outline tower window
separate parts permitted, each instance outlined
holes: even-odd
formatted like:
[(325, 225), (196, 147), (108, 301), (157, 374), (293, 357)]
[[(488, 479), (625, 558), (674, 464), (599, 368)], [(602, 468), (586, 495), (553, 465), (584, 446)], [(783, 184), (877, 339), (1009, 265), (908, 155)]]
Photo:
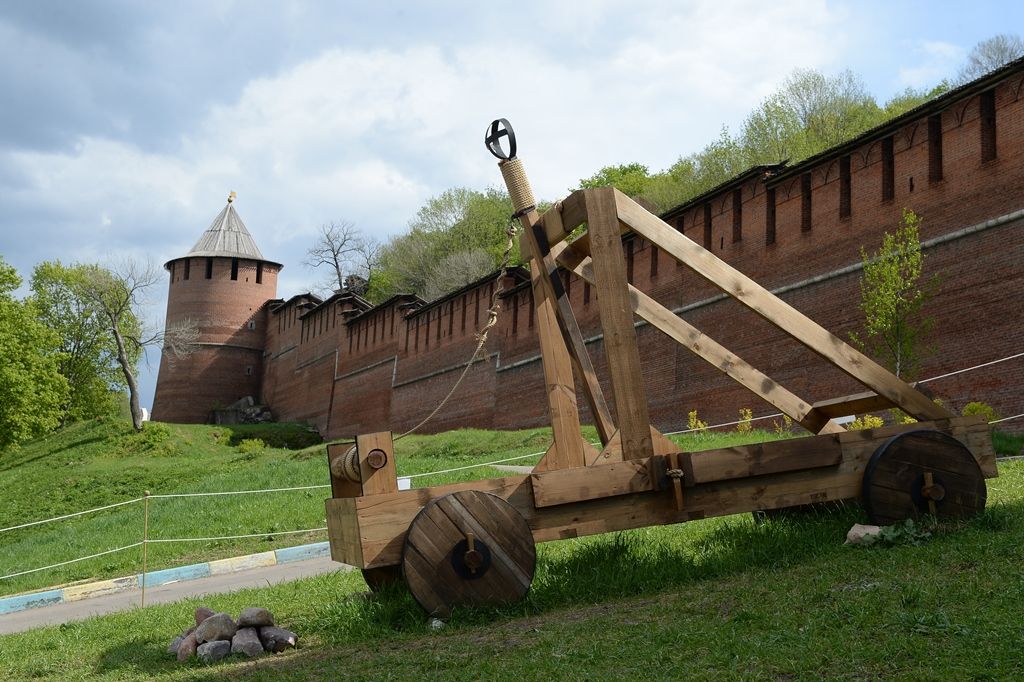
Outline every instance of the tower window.
[(190, 276), (190, 265), (191, 259), (184, 259), (184, 267), (183, 280), (189, 280)]
[(246, 366), (245, 369), (245, 375), (250, 377), (253, 373), (253, 367), (251, 366)]
[(256, 324), (255, 320), (249, 320), (247, 325), (249, 330), (255, 330), (256, 326)]
[(206, 260), (205, 275), (205, 279), (212, 279), (213, 263), (213, 257), (207, 257)]
[(231, 280), (238, 280), (238, 258), (232, 258), (231, 269)]
[(262, 284), (263, 266), (263, 262), (257, 262), (256, 267), (256, 284)]

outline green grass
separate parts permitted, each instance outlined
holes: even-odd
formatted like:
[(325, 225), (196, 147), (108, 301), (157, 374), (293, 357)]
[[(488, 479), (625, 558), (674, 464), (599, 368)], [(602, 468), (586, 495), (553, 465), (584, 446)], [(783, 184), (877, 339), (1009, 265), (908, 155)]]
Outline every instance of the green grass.
[[(0, 638), (0, 667), (12, 679), (338, 679), (779, 679), (1015, 679), (1024, 675), (1024, 633), (1018, 613), (1024, 590), (1020, 539), (1024, 533), (1024, 461), (1001, 462), (1000, 477), (989, 481), (989, 509), (974, 521), (940, 527), (921, 545), (857, 548), (842, 545), (846, 530), (863, 515), (854, 505), (815, 515), (776, 519), (756, 525), (749, 514), (542, 544), (533, 588), (524, 602), (506, 608), (457, 611), (442, 631), (428, 632), (423, 614), (401, 588), (367, 599), (358, 594), (365, 588), (357, 573), (336, 573), (269, 588), (151, 607)], [(255, 662), (230, 660), (213, 667), (177, 663), (163, 651), (200, 603), (233, 613), (256, 603), (271, 608), (281, 623), (301, 634), (300, 649)]]
[[(267, 489), (329, 484), (324, 444), (306, 426), (294, 424), (223, 426), (148, 424), (142, 433), (134, 433), (124, 421), (106, 419), (77, 424), (0, 456), (0, 476), (6, 503), (0, 507), (0, 528), (140, 497), (147, 490), (156, 494)], [(148, 571), (326, 540), (325, 532), (283, 536), (281, 532), (324, 527), (325, 488), (254, 495), (151, 499), (149, 503), (149, 536), (150, 540), (258, 534), (255, 538), (181, 543), (151, 543), (148, 548)], [(139, 503), (68, 520), (0, 534), (0, 576), (89, 555), (141, 541), (143, 526), (143, 505)], [(540, 428), (508, 432), (464, 430), (429, 436), (411, 435), (395, 444), (399, 475), (415, 475), (540, 452), (550, 444), (550, 429)], [(81, 581), (127, 576), (141, 572), (141, 547), (0, 581), (0, 596)], [(783, 437), (773, 433), (757, 431), (746, 433), (702, 433), (676, 438), (691, 451)], [(416, 487), (508, 475), (488, 466), (414, 479)], [(508, 464), (532, 465), (540, 458), (536, 456)], [(597, 440), (591, 427), (583, 435)]]

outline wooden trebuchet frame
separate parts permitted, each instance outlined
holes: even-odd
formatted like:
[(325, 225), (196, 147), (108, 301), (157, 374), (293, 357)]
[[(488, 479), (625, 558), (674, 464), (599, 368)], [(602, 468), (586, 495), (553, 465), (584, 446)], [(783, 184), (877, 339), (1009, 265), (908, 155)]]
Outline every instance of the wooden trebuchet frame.
[[(459, 604), (489, 603), (519, 591), (490, 576), (487, 581), (437, 562), (477, 566), (482, 552), (495, 557), (494, 566), (514, 567), (528, 563), (478, 539), (503, 537), (520, 548), (523, 538), (480, 522), (483, 513), (524, 519), (534, 543), (737, 513), (857, 498), (869, 492), (878, 518), (924, 513), (962, 515), (985, 506), (984, 479), (997, 475), (989, 427), (980, 417), (959, 418), (613, 188), (579, 190), (539, 216), (518, 158), (500, 164), (524, 230), (521, 245), (530, 268), (553, 443), (531, 474), (398, 491), (390, 433), (359, 436), (355, 447), (328, 446), (333, 496), (326, 503), (332, 558), (362, 568), (369, 580), (396, 579), (415, 565), (416, 577), (404, 576), (418, 601), (440, 614)], [(627, 282), (621, 238), (625, 231), (635, 232), (869, 389), (864, 393), (816, 403), (805, 401)], [(633, 316), (641, 318), (772, 405), (815, 436), (700, 452), (683, 452), (650, 424)], [(606, 401), (559, 276), (558, 265), (595, 286), (617, 425)], [(431, 521), (419, 512), (434, 501), (463, 490), (491, 494), (473, 512), (462, 495), (438, 508), (463, 510), (452, 521), (467, 537), (458, 547), (424, 547)], [(897, 406), (920, 422), (848, 433), (833, 420), (838, 417)], [(598, 452), (581, 437), (574, 369), (604, 447)], [(446, 584), (431, 585), (423, 570), (433, 560)], [(407, 530), (417, 518), (417, 542), (407, 542)], [(587, 231), (569, 242), (566, 238), (584, 222)], [(932, 435), (902, 438), (913, 431)]]

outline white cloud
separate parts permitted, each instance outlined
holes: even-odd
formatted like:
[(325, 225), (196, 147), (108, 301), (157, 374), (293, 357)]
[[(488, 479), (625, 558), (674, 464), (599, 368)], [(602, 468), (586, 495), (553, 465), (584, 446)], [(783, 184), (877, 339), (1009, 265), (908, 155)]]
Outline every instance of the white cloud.
[(923, 88), (932, 86), (955, 73), (957, 67), (964, 59), (967, 53), (965, 49), (957, 45), (940, 41), (919, 41), (909, 50), (915, 61), (911, 65), (901, 67), (898, 71), (898, 82), (901, 87)]

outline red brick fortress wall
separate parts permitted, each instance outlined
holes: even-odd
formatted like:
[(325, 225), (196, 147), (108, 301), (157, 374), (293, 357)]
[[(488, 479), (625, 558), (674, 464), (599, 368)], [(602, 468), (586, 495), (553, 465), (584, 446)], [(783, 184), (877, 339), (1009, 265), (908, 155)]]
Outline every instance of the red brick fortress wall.
[[(885, 232), (894, 230), (905, 207), (920, 215), (926, 274), (937, 276), (937, 290), (924, 311), (935, 320), (921, 379), (1023, 352), (1021, 325), (1024, 290), (1024, 64), (999, 79), (966, 88), (918, 112), (793, 167), (763, 167), (663, 215), (666, 222), (744, 272), (843, 339), (862, 327), (859, 287), (861, 248), (877, 251)], [(429, 413), (449, 390), (472, 351), (490, 297), (488, 282), (420, 307), (395, 301), (356, 315), (338, 302), (289, 301), (270, 313), (263, 367), (263, 395), (279, 419), (305, 419), (332, 437), (374, 430), (403, 431)], [(732, 300), (722, 300), (716, 288), (635, 235), (625, 239), (629, 280), (801, 397), (814, 401), (863, 390), (859, 385)], [(510, 278), (497, 326), (490, 332), (487, 357), (472, 368), (453, 400), (423, 429), (434, 432), (458, 427), (517, 428), (547, 424), (546, 403), (529, 286)], [(711, 423), (735, 420), (740, 407), (750, 407), (756, 416), (776, 410), (647, 325), (639, 326), (638, 337), (653, 422), (664, 430), (684, 429), (690, 409)], [(1024, 358), (929, 383), (929, 387), (954, 410), (973, 400), (986, 401), (1004, 416), (1024, 412), (1020, 389)], [(595, 293), (580, 280), (567, 276), (566, 287), (608, 395)], [(1019, 429), (1022, 422), (1008, 422), (1006, 428)]]

